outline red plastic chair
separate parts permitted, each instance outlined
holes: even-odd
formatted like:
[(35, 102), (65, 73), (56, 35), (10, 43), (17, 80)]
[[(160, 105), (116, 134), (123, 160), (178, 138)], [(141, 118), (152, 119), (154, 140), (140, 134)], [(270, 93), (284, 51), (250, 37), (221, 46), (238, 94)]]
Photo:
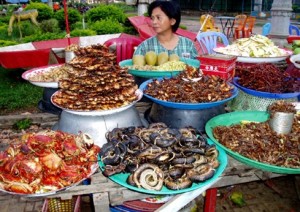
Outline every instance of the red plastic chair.
[(233, 30), (234, 32), (234, 37), (235, 39), (239, 39), (240, 37), (240, 32), (242, 33), (245, 23), (246, 19), (247, 19), (247, 15), (243, 14), (235, 16), (235, 20), (234, 21), (233, 26), (228, 27), (227, 32), (228, 37), (230, 35), (230, 31)]
[(130, 59), (132, 58), (134, 51), (134, 47), (138, 46), (142, 41), (142, 39), (136, 38), (122, 37), (118, 37), (120, 38), (113, 38), (108, 40), (103, 44), (108, 47), (114, 45), (116, 46), (117, 62), (118, 63), (123, 60)]
[(247, 17), (247, 18), (242, 31), (243, 38), (247, 38), (250, 37), (253, 32), (252, 31), (255, 24), (256, 18), (257, 17), (251, 16)]

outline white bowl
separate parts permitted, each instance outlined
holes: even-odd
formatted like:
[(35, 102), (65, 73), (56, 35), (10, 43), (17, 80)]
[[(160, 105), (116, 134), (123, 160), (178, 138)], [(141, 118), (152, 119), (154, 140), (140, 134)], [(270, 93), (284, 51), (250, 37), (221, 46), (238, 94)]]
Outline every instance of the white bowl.
[(290, 60), (295, 66), (296, 67), (299, 69), (300, 69), (300, 54), (296, 54), (298, 55), (292, 55), (290, 58)]

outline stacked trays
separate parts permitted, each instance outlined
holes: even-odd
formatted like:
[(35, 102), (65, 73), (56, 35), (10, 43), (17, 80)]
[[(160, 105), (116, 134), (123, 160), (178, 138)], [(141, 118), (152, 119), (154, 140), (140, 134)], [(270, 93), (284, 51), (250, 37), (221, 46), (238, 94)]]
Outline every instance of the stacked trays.
[[(171, 127), (180, 128), (188, 126), (192, 126), (202, 132), (204, 132), (204, 128), (207, 121), (213, 117), (220, 114), (225, 113), (225, 104), (230, 100), (236, 97), (238, 93), (237, 88), (229, 83), (228, 84), (234, 88), (231, 91), (231, 96), (223, 99), (219, 101), (206, 102), (198, 103), (182, 103), (162, 100), (147, 94), (143, 91), (147, 90), (149, 84), (154, 80), (150, 79), (141, 84), (140, 87), (144, 94), (144, 96), (148, 98), (154, 102), (150, 110), (145, 112), (145, 118), (149, 123), (162, 122)], [(155, 80), (161, 81), (165, 79), (160, 78)]]
[(138, 112), (134, 106), (136, 102), (142, 98), (142, 94), (135, 82), (133, 76), (116, 64), (116, 54), (110, 53), (107, 47), (99, 44), (80, 48), (74, 52), (76, 57), (67, 63), (71, 67), (68, 71), (69, 76), (59, 81), (58, 85), (60, 90), (54, 93), (51, 98), (51, 102), (56, 106), (62, 109), (60, 120), (53, 128), (71, 133), (77, 133), (81, 131), (85, 132), (91, 135), (97, 145), (101, 147), (106, 141), (105, 135), (107, 131), (119, 126), (119, 127), (138, 126), (142, 125)]

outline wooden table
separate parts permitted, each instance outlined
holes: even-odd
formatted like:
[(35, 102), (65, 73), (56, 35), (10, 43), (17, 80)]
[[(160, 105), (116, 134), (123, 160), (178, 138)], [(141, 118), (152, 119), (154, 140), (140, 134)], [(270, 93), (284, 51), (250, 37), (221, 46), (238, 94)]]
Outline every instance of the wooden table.
[[(71, 199), (73, 196), (80, 195), (92, 194), (94, 203), (95, 211), (107, 212), (110, 211), (109, 206), (121, 205), (123, 202), (132, 200), (141, 199), (148, 197), (157, 196), (136, 192), (128, 189), (118, 184), (103, 176), (100, 170), (91, 177), (91, 185), (79, 185), (68, 190), (48, 197), (49, 198), (53, 198), (58, 197), (62, 199)], [(264, 180), (276, 177), (283, 176), (283, 175), (262, 171), (248, 166), (241, 163), (229, 156), (228, 157), (228, 165), (223, 173), (216, 182), (190, 192), (176, 195), (156, 211), (163, 212), (178, 211), (209, 188), (221, 187), (243, 183), (260, 180)], [(151, 107), (151, 103), (147, 102), (138, 102), (136, 106), (142, 117), (146, 110)]]
[[(48, 197), (49, 198), (53, 198), (58, 197), (62, 199), (71, 199), (73, 196), (80, 195), (92, 194), (94, 203), (95, 211), (99, 211), (106, 212), (110, 211), (109, 206), (121, 205), (123, 202), (133, 200), (154, 196), (133, 191), (117, 184), (102, 175), (101, 171), (99, 171), (91, 177), (91, 185), (79, 185), (68, 190)], [(269, 172), (265, 172), (245, 165), (228, 156), (228, 165), (222, 175), (214, 184), (205, 186), (204, 188), (200, 188), (190, 192), (176, 195), (156, 211), (162, 212), (177, 211), (179, 210), (206, 190), (206, 189), (211, 188), (221, 187), (243, 183), (260, 180), (264, 180), (276, 177), (282, 176), (284, 175)]]

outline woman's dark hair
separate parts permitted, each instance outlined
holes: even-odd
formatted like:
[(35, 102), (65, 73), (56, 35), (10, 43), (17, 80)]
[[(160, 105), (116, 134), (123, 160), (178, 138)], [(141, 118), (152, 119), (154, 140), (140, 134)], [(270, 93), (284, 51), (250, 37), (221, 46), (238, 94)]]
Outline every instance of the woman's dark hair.
[(158, 7), (171, 19), (173, 19), (172, 18), (176, 20), (176, 22), (173, 26), (172, 24), (172, 31), (174, 32), (178, 29), (181, 19), (181, 10), (179, 5), (175, 2), (158, 0), (151, 3), (148, 8), (148, 13), (151, 18), (152, 12), (153, 10)]

